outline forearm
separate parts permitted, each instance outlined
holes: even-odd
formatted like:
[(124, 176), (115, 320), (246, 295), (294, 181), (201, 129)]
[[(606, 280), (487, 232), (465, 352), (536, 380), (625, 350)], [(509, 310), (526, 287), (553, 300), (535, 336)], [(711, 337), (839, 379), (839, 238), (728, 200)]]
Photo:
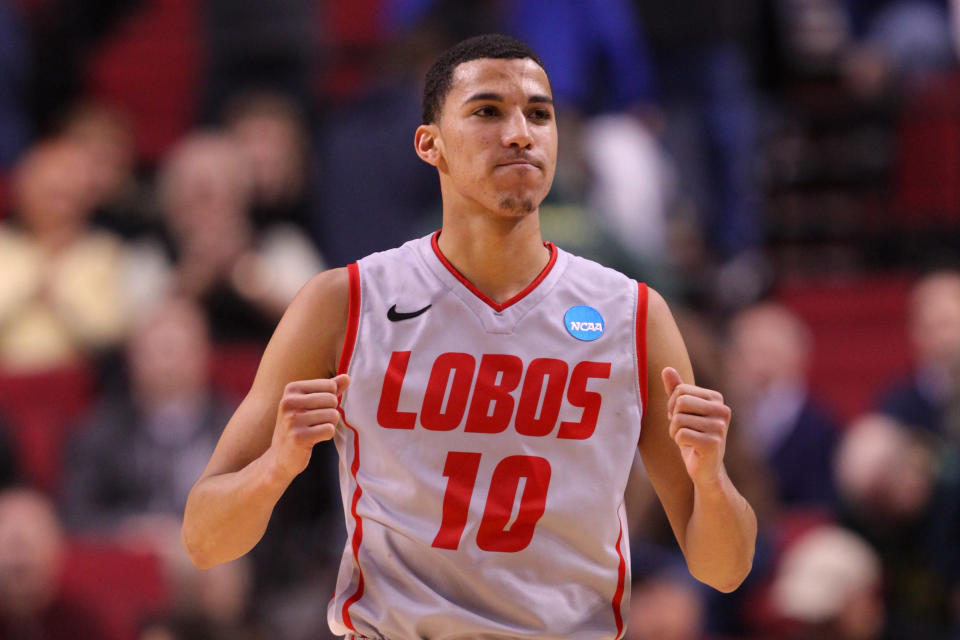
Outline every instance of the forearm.
[(752, 566), (757, 530), (757, 520), (752, 508), (724, 473), (718, 481), (707, 486), (694, 486), (694, 500), (693, 509), (686, 528), (684, 550), (688, 567), (692, 575), (701, 581), (723, 592), (733, 591), (744, 581)]
[(182, 541), (194, 564), (200, 568), (206, 568), (238, 558), (252, 549), (264, 534), (273, 509), (292, 479), (280, 472), (274, 463), (272, 449), (238, 471), (208, 477), (197, 483), (188, 496), (182, 531)]

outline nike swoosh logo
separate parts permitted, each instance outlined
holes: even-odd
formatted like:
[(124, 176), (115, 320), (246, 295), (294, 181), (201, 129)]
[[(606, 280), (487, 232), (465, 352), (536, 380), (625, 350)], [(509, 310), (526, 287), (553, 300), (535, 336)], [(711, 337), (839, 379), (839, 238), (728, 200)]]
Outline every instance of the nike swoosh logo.
[(396, 322), (413, 318), (422, 314), (432, 307), (432, 303), (418, 310), (410, 312), (400, 312), (396, 310), (396, 306), (395, 304), (387, 311), (387, 316), (390, 321)]

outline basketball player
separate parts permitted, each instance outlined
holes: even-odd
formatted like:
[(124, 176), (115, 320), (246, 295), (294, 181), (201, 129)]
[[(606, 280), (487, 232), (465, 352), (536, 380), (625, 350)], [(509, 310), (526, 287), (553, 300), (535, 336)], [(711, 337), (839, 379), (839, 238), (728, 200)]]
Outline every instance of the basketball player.
[(313, 445), (333, 438), (340, 456), (340, 478), (348, 538), (328, 619), (334, 633), (352, 638), (617, 638), (623, 635), (629, 597), (629, 555), (622, 496), (637, 445), (693, 575), (723, 592), (737, 588), (751, 568), (756, 528), (754, 513), (726, 476), (723, 457), (730, 412), (717, 392), (695, 386), (684, 344), (664, 300), (645, 285), (541, 241), (537, 209), (551, 186), (556, 162), (557, 128), (549, 81), (536, 53), (511, 37), (483, 36), (460, 43), (442, 55), (426, 76), (423, 123), (415, 132), (416, 154), (438, 169), (443, 200), (443, 227), (439, 232), (315, 277), (294, 299), (267, 348), (252, 389), (226, 427), (210, 463), (189, 495), (182, 540), (198, 567), (208, 567), (246, 554), (263, 535), (274, 505), (293, 478), (307, 466)]

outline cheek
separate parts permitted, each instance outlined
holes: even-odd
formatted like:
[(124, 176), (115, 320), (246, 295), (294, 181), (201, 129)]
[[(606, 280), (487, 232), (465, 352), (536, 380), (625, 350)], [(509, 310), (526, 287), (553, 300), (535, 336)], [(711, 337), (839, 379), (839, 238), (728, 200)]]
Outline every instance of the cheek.
[(447, 155), (447, 159), (451, 172), (465, 179), (478, 178), (482, 177), (486, 162), (484, 152), (486, 141), (474, 139), (460, 140), (455, 147), (451, 148), (452, 153)]

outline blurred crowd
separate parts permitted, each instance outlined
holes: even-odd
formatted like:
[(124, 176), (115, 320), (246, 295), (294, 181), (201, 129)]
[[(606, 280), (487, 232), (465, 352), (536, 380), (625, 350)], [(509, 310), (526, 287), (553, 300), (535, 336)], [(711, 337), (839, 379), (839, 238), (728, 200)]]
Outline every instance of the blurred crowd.
[[(412, 153), (423, 73), (439, 52), (464, 37), (490, 31), (514, 34), (538, 50), (551, 77), (561, 133), (557, 181), (541, 212), (545, 238), (653, 284), (669, 298), (688, 344), (699, 383), (721, 389), (735, 413), (726, 457), (731, 475), (759, 513), (760, 536), (753, 574), (734, 595), (714, 593), (691, 579), (639, 461), (628, 489), (633, 575), (629, 640), (960, 640), (960, 254), (960, 87), (957, 58), (960, 10), (944, 0), (1, 0), (0, 5), (0, 639), (190, 640), (326, 637), (326, 607), (345, 540), (334, 448), (322, 445), (278, 505), (265, 538), (249, 556), (208, 571), (195, 571), (179, 544), (179, 527), (186, 497), (251, 380), (273, 327), (300, 286), (314, 274), (425, 234), (441, 223), (436, 174)], [(799, 305), (797, 291), (839, 283), (871, 282), (836, 302)], [(860, 296), (894, 299), (882, 332), (863, 342), (882, 318), (851, 316)]]

